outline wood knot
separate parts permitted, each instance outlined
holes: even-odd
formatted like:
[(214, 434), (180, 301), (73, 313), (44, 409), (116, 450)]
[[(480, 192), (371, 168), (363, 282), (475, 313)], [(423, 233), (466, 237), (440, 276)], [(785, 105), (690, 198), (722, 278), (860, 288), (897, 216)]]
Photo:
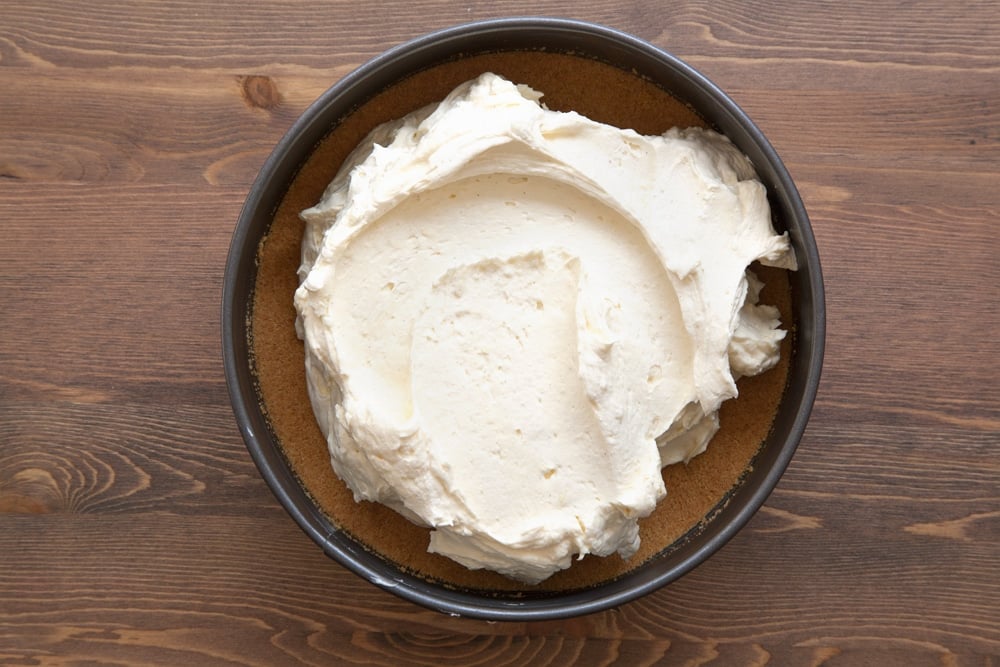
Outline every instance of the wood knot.
[(238, 77), (241, 89), (242, 98), (248, 107), (270, 110), (279, 106), (281, 102), (281, 96), (275, 83), (270, 77), (259, 75), (247, 75)]

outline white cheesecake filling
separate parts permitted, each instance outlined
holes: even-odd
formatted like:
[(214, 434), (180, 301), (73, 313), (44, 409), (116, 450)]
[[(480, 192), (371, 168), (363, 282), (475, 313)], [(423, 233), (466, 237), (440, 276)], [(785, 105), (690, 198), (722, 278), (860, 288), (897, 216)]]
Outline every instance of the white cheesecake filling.
[(747, 267), (753, 262), (795, 268), (787, 236), (774, 233), (765, 191), (748, 161), (725, 137), (703, 129), (674, 130), (653, 138), (542, 107), (539, 93), (488, 73), (459, 87), (442, 103), (376, 129), (352, 154), (316, 206), (301, 213), (307, 224), (296, 301), (312, 406), (328, 442), (333, 467), (359, 500), (379, 501), (432, 530), (429, 548), (472, 568), (488, 568), (520, 580), (536, 583), (586, 554), (631, 556), (639, 546), (638, 523), (665, 494), (660, 468), (703, 452), (718, 427), (718, 406), (736, 394), (735, 377), (763, 372), (776, 364), (782, 332), (775, 308), (756, 304), (760, 284)]

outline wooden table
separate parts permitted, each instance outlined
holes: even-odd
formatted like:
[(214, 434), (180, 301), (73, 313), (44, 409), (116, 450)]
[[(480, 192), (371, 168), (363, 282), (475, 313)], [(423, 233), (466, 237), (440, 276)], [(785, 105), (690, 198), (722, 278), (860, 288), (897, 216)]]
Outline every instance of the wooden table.
[[(125, 664), (555, 664), (1000, 665), (1000, 343), (1000, 10), (994, 2), (597, 2), (355, 2), (79, 3), (33, 1), (0, 4), (0, 665)], [(220, 353), (220, 292), (229, 239), (244, 196), (269, 151), (303, 109), (331, 84), (382, 49), (434, 29), (504, 14), (568, 14), (634, 33), (684, 58), (730, 92), (769, 136), (801, 188), (819, 243), (826, 277), (829, 330), (825, 371), (812, 421), (786, 476), (750, 525), (710, 561), (674, 585), (622, 608), (569, 621), (509, 624), (445, 617), (379, 591), (326, 558), (279, 507), (249, 459), (230, 412)]]

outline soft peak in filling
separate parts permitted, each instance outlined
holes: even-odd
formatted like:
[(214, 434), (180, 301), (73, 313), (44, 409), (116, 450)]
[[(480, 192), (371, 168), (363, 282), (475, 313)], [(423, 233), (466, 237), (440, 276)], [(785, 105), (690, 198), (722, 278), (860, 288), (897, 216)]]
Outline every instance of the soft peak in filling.
[(674, 130), (653, 138), (543, 108), (539, 93), (488, 73), (459, 87), (442, 103), (376, 129), (351, 155), (318, 204), (302, 214), (307, 223), (296, 301), (312, 406), (328, 442), (334, 469), (358, 499), (385, 503), (416, 522), (433, 528), (429, 548), (472, 568), (488, 568), (524, 581), (538, 582), (586, 554), (631, 556), (639, 546), (638, 519), (649, 514), (665, 493), (660, 468), (702, 453), (718, 427), (717, 409), (736, 393), (735, 377), (766, 371), (776, 363), (782, 332), (775, 309), (756, 304), (760, 285), (747, 267), (753, 262), (795, 268), (787, 237), (773, 232), (765, 193), (748, 160), (722, 136), (702, 129)]

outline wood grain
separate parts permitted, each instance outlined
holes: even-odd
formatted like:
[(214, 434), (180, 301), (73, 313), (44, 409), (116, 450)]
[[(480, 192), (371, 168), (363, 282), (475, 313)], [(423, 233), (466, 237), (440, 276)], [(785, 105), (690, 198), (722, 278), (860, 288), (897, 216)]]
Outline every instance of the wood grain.
[[(648, 2), (516, 2), (264, 3), (75, 3), (61, 1), (0, 4), (0, 665), (168, 664), (601, 665), (1000, 665), (1000, 343), (1000, 243), (1000, 17), (993, 2)], [(279, 507), (249, 460), (233, 421), (222, 372), (219, 323), (222, 275), (230, 236), (246, 191), (275, 142), (321, 91), (382, 49), (434, 29), (484, 17), (566, 12), (641, 36), (689, 61), (722, 86), (764, 129), (799, 185), (818, 238), (826, 278), (829, 333), (823, 383), (807, 433), (788, 471), (762, 511), (713, 559), (668, 588), (612, 611), (564, 621), (490, 624), (426, 611), (375, 588), (328, 560)]]

